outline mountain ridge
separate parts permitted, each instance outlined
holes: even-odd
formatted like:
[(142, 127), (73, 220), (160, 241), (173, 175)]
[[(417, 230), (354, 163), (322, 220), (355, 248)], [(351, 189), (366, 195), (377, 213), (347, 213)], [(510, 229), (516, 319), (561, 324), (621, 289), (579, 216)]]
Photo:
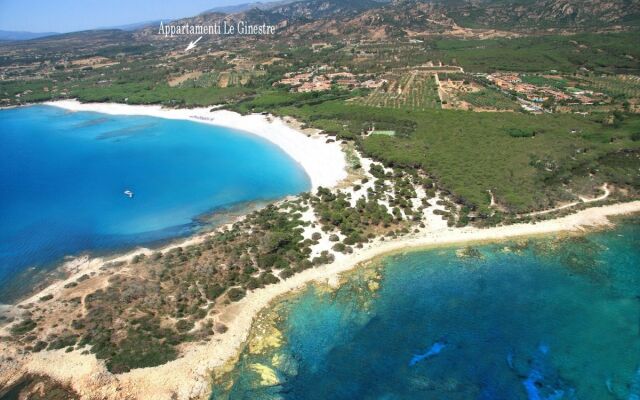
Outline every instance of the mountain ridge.
[(35, 39), (50, 36), (59, 35), (59, 32), (40, 32), (18, 31), (0, 30), (0, 41), (18, 41)]
[[(417, 37), (433, 35), (448, 35), (462, 37), (476, 37), (511, 36), (525, 34), (640, 29), (640, 0), (448, 0), (355, 0), (347, 3), (336, 0), (284, 0), (271, 3), (244, 3), (249, 8), (239, 12), (227, 13), (216, 11), (207, 11), (196, 16), (174, 20), (170, 24), (213, 24), (222, 21), (244, 21), (250, 24), (268, 24), (277, 26), (279, 38), (297, 40), (312, 40), (317, 38), (360, 39), (386, 39), (396, 37)], [(165, 38), (157, 34), (157, 26), (148, 24), (138, 29), (128, 30), (137, 44), (159, 43)], [(100, 31), (105, 35), (98, 35), (103, 42), (111, 31), (116, 42), (123, 38), (115, 30), (91, 30), (46, 37), (47, 42), (87, 36), (88, 31), (93, 38)], [(204, 37), (203, 42), (223, 40), (219, 37)], [(40, 43), (40, 38), (34, 38), (31, 43)], [(173, 38), (180, 41), (186, 38)]]

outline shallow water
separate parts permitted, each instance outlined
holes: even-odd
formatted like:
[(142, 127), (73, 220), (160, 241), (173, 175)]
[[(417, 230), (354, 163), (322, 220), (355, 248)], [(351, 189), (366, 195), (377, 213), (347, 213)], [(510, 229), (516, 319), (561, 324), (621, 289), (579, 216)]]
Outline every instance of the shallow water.
[[(479, 246), (480, 258), (465, 257), (459, 249), (437, 249), (387, 257), (379, 266), (352, 273), (347, 283), (337, 290), (314, 286), (278, 305), (260, 319), (253, 336), (233, 371), (217, 378), (212, 399), (610, 399), (637, 399), (640, 392), (640, 220), (635, 220), (609, 232), (595, 233), (584, 237), (557, 239), (552, 238)], [(263, 339), (277, 337), (282, 334), (280, 343)], [(260, 328), (269, 334), (255, 335)]]
[[(88, 112), (71, 113), (55, 107), (34, 106), (0, 111), (0, 300), (7, 292), (2, 286), (26, 268), (47, 266), (59, 261), (65, 256), (85, 251), (100, 252), (118, 250), (192, 233), (198, 226), (196, 219), (199, 215), (246, 202), (275, 199), (307, 190), (311, 183), (301, 167), (276, 146), (258, 137), (224, 128), (186, 121), (134, 116), (114, 116)], [(135, 192), (132, 200), (124, 195), (125, 189)]]

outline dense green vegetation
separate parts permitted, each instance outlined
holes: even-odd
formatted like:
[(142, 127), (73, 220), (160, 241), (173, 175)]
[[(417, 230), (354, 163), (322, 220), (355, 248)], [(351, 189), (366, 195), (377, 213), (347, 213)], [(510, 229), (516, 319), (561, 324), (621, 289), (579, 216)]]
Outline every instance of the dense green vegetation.
[(51, 100), (52, 94), (47, 90), (52, 86), (52, 82), (47, 80), (35, 80), (26, 82), (20, 81), (0, 81), (0, 98), (10, 99), (12, 101), (25, 103), (30, 102), (39, 102)]
[[(355, 139), (366, 153), (392, 166), (417, 167), (436, 178), (442, 188), (451, 192), (461, 202), (475, 208), (485, 208), (489, 203), (488, 190), (492, 190), (498, 202), (516, 213), (543, 208), (570, 197), (562, 186), (571, 182), (573, 177), (583, 176), (595, 171), (601, 157), (622, 158), (636, 164), (639, 145), (632, 140), (632, 135), (639, 130), (640, 117), (618, 114), (618, 119), (603, 115), (586, 118), (581, 116), (561, 114), (530, 115), (521, 113), (501, 113), (498, 119), (495, 114), (448, 110), (411, 111), (369, 107), (336, 101), (329, 101), (316, 105), (276, 107), (270, 110), (278, 114), (296, 116), (311, 125), (323, 128), (343, 138)], [(638, 173), (631, 169), (601, 171), (594, 175), (593, 185), (598, 185), (605, 181), (612, 183), (631, 182)], [(377, 127), (393, 125), (401, 132), (394, 137), (378, 135), (362, 138), (362, 134), (372, 123)], [(625, 149), (631, 151), (632, 156), (623, 156)]]
[(430, 44), (437, 58), (442, 58), (444, 62), (463, 66), (469, 72), (513, 71), (534, 72), (555, 70), (565, 72), (574, 72), (582, 67), (590, 70), (615, 72), (640, 70), (640, 50), (637, 45), (638, 34), (634, 32), (629, 33), (560, 35), (546, 35), (510, 39), (470, 40), (446, 39), (438, 40)]
[[(256, 93), (256, 88), (264, 84), (270, 77), (262, 71), (254, 72), (249, 79), (236, 78), (241, 74), (233, 71), (227, 72), (233, 66), (210, 56), (201, 61), (206, 63), (206, 67), (188, 60), (173, 62), (169, 65), (159, 64), (152, 59), (137, 60), (127, 59), (115, 59), (116, 64), (96, 69), (89, 67), (78, 69), (60, 68), (49, 74), (47, 79), (39, 79), (31, 81), (6, 80), (0, 81), (0, 97), (11, 103), (35, 102), (63, 98), (75, 98), (84, 102), (116, 102), (134, 104), (162, 104), (170, 106), (203, 106), (227, 103)], [(201, 68), (213, 70), (204, 74), (201, 80), (188, 80), (182, 85), (171, 87), (168, 83), (171, 78)], [(229, 80), (223, 88), (215, 83), (203, 83), (206, 76), (217, 76), (221, 73), (228, 75)]]
[(266, 90), (257, 95), (245, 100), (229, 105), (227, 108), (243, 113), (271, 111), (283, 107), (297, 107), (317, 105), (330, 100), (345, 99), (353, 96), (357, 96), (360, 92), (349, 92), (335, 88), (330, 91), (324, 92), (294, 93), (283, 90)]
[[(500, 119), (488, 114), (456, 111), (429, 112), (418, 117), (419, 124), (414, 135), (406, 138), (371, 137), (366, 139), (363, 144), (365, 151), (390, 163), (404, 165), (419, 165), (432, 174), (463, 203), (475, 207), (488, 205), (487, 190), (492, 190), (498, 202), (517, 212), (548, 207), (556, 201), (565, 198), (561, 186), (570, 182), (573, 176), (584, 176), (597, 169), (598, 158), (606, 156), (617, 159), (624, 148), (639, 148), (630, 141), (631, 126), (637, 123), (637, 117), (633, 117), (634, 123), (623, 124), (617, 128), (604, 126), (599, 123), (570, 115), (551, 115), (537, 116), (509, 113), (502, 115)], [(617, 173), (597, 174), (596, 180), (622, 183), (628, 179), (624, 176), (631, 171)]]
[(225, 103), (251, 92), (247, 90), (237, 87), (207, 89), (191, 88), (172, 88), (167, 85), (150, 86), (146, 84), (123, 84), (102, 88), (88, 87), (78, 88), (71, 91), (71, 96), (85, 102), (115, 102), (135, 104), (162, 104), (178, 106), (202, 106)]
[[(56, 338), (50, 338), (49, 348), (60, 348), (77, 345), (89, 345), (98, 358), (106, 360), (107, 367), (113, 372), (123, 372), (133, 369), (164, 364), (177, 356), (176, 346), (182, 342), (201, 339), (227, 328), (223, 326), (214, 327), (210, 321), (203, 320), (216, 303), (234, 302), (243, 298), (246, 291), (278, 282), (276, 274), (285, 277), (312, 266), (311, 261), (307, 260), (309, 243), (302, 243), (300, 216), (297, 212), (299, 205), (292, 203), (289, 213), (271, 206), (250, 215), (245, 222), (235, 224), (231, 230), (218, 233), (202, 244), (183, 249), (177, 248), (165, 254), (156, 253), (149, 257), (141, 255), (132, 259), (132, 264), (145, 267), (138, 276), (112, 275), (109, 287), (90, 293), (85, 300), (86, 316), (73, 321), (72, 328), (76, 333), (69, 332)], [(16, 327), (16, 335), (23, 334), (35, 326), (33, 321)], [(124, 318), (131, 322), (125, 328), (116, 323)], [(317, 261), (317, 265), (331, 260), (326, 257)], [(249, 229), (256, 234), (246, 234)], [(168, 323), (167, 318), (176, 321)]]

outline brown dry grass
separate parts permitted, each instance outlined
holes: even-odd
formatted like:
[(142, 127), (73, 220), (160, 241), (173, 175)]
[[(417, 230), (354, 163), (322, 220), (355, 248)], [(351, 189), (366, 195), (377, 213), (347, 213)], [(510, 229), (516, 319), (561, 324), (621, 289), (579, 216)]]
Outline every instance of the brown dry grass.
[(171, 87), (175, 87), (191, 79), (196, 79), (202, 75), (202, 71), (192, 71), (176, 77), (172, 77), (168, 79), (168, 85)]

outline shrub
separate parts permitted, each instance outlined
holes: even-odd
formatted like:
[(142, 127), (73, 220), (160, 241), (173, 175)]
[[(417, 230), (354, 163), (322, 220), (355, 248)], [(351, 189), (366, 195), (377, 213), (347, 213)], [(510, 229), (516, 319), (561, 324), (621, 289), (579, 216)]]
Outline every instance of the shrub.
[(137, 254), (132, 258), (131, 263), (136, 264), (144, 260), (147, 257), (143, 254)]
[(85, 326), (83, 322), (79, 320), (76, 320), (74, 319), (71, 324), (72, 328), (78, 330), (84, 328)]
[(516, 138), (520, 138), (535, 137), (536, 133), (535, 130), (529, 129), (513, 128), (509, 128), (508, 130), (507, 128), (507, 133), (512, 137)]
[(28, 332), (32, 331), (37, 325), (36, 322), (28, 318), (14, 325), (11, 329), (11, 334), (15, 336), (21, 335)]
[(110, 347), (104, 348), (111, 353), (102, 355), (110, 356), (106, 364), (109, 371), (116, 373), (128, 372), (132, 369), (139, 368), (151, 367), (164, 364), (176, 358), (177, 353), (170, 340), (160, 340), (152, 336), (146, 332), (141, 332), (130, 330), (126, 338), (119, 343), (117, 348)]
[(218, 284), (207, 285), (205, 292), (207, 298), (211, 301), (213, 301), (217, 299), (225, 290), (225, 288)]
[(190, 331), (194, 326), (195, 325), (193, 321), (188, 320), (184, 319), (180, 319), (176, 324), (176, 328), (179, 332), (184, 333)]
[(247, 289), (252, 290), (258, 288), (262, 286), (258, 278), (254, 277), (251, 277), (247, 282), (245, 286), (246, 288)]
[(221, 333), (225, 333), (228, 329), (229, 328), (225, 325), (221, 323), (217, 323), (214, 328), (215, 330), (215, 332)]
[(246, 294), (245, 290), (241, 288), (234, 287), (229, 290), (227, 295), (230, 300), (234, 302), (241, 300)]
[(48, 343), (44, 341), (37, 341), (33, 348), (33, 352), (39, 352), (45, 349), (48, 345)]
[(71, 346), (75, 345), (78, 339), (78, 335), (72, 334), (67, 334), (58, 338), (57, 338), (50, 343), (48, 347), (49, 350), (53, 350), (60, 349)]
[(344, 252), (346, 248), (345, 244), (341, 243), (337, 243), (331, 248), (335, 251), (342, 252)]
[(293, 271), (290, 269), (285, 269), (281, 271), (279, 275), (281, 278), (282, 279), (286, 279), (294, 275), (294, 271)]
[(279, 282), (279, 279), (272, 274), (271, 273), (263, 272), (260, 276), (260, 282), (265, 285), (273, 284)]

